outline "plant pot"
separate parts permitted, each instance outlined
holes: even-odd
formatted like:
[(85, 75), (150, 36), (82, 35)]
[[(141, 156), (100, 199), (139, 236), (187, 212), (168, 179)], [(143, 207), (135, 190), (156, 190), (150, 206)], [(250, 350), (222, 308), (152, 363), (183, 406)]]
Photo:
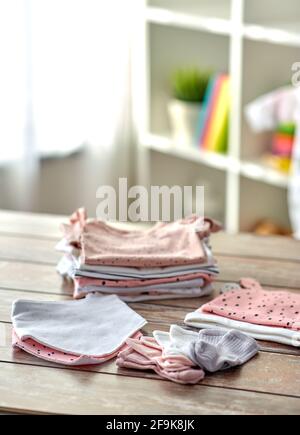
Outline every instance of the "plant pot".
[(180, 146), (191, 147), (191, 146), (195, 147), (198, 143), (197, 132), (197, 128), (201, 111), (203, 108), (202, 104), (198, 103), (191, 103), (178, 100), (174, 99), (169, 102), (168, 107), (169, 117), (173, 139), (176, 145)]

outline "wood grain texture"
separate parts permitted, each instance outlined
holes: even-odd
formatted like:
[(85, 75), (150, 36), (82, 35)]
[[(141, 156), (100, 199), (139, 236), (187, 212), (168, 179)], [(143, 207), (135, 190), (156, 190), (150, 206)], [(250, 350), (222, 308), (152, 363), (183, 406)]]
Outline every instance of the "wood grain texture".
[[(221, 272), (217, 280), (224, 282), (237, 282), (243, 277), (251, 277), (255, 278), (264, 286), (274, 287), (286, 289), (300, 289), (300, 281), (299, 264), (292, 262), (287, 262), (283, 264), (278, 261), (266, 260), (255, 260), (235, 257), (233, 258), (219, 256), (218, 261)], [(55, 270), (55, 264), (41, 264), (24, 262), (16, 259), (15, 261), (0, 261), (0, 286), (10, 288), (21, 288), (25, 290), (40, 291), (51, 291), (61, 292), (63, 288), (62, 281)]]
[[(0, 259), (11, 261), (18, 261), (49, 265), (56, 265), (63, 255), (55, 249), (57, 242), (54, 240), (38, 239), (30, 237), (8, 236), (0, 235)], [(20, 249), (21, 245), (23, 249)]]
[(246, 257), (255, 259), (262, 258), (276, 259), (280, 261), (291, 261), (300, 262), (300, 241), (297, 241), (291, 238), (279, 236), (264, 237), (251, 234), (240, 234), (234, 237), (223, 232), (212, 235), (211, 241), (213, 249), (216, 255), (219, 255)]
[[(179, 306), (177, 307), (170, 307), (166, 305), (158, 305), (146, 303), (130, 303), (131, 308), (147, 319), (148, 323), (143, 329), (143, 332), (148, 335), (152, 334), (153, 330), (158, 329), (168, 332), (170, 324), (176, 323), (184, 327), (184, 318), (188, 310)], [(14, 300), (21, 299), (27, 299), (39, 301), (48, 301), (71, 300), (71, 296), (60, 295), (40, 293), (32, 293), (13, 290), (9, 291), (0, 289), (0, 299), (2, 302), (0, 305), (0, 322), (10, 323), (11, 319), (11, 307)], [(300, 348), (296, 348), (275, 343), (259, 341), (262, 351), (276, 353), (291, 355), (300, 356)], [(209, 298), (199, 298), (196, 308), (202, 304), (209, 300)]]
[[(5, 211), (0, 211), (0, 234), (7, 236), (11, 235), (15, 236), (54, 240), (59, 240), (62, 235), (60, 228), (60, 224), (69, 222), (69, 216), (53, 215), (39, 214)], [(113, 225), (121, 229), (141, 229), (150, 227), (146, 224), (120, 223), (113, 223)]]
[[(230, 259), (238, 257), (241, 262), (244, 259), (259, 264), (265, 260), (266, 264), (281, 261), (285, 267), (286, 263), (294, 263), (299, 266), (300, 258), (300, 242), (284, 237), (272, 238), (264, 238), (246, 234), (241, 235), (234, 237), (231, 242), (227, 239), (231, 237), (222, 233), (212, 236), (213, 251), (219, 261)], [(28, 261), (33, 263), (50, 264), (56, 265), (62, 254), (54, 250), (59, 238), (49, 238), (33, 237), (29, 235), (12, 234), (1, 234), (0, 230), (0, 260), (23, 261)], [(127, 230), (132, 228), (131, 224), (123, 225)], [(255, 256), (255, 252), (260, 253)]]
[(185, 387), (166, 381), (118, 376), (85, 371), (26, 366), (27, 365), (0, 363), (0, 408), (11, 411), (24, 412), (78, 414), (125, 414), (129, 415), (146, 414), (194, 414), (198, 415), (207, 414), (299, 414), (300, 399), (263, 393), (241, 391), (232, 389), (209, 387), (200, 385), (189, 387)]
[[(207, 375), (201, 385), (218, 387), (248, 391), (257, 391), (257, 392), (291, 396), (300, 398), (300, 370), (299, 357), (260, 352), (258, 356), (242, 367), (225, 372), (221, 372), (213, 375)], [(36, 358), (22, 351), (16, 351), (11, 348), (11, 325), (4, 325), (6, 340), (5, 345), (0, 346), (0, 362), (23, 364), (34, 366), (61, 368), (61, 366)], [(143, 372), (136, 370), (130, 370), (118, 369), (114, 360), (102, 365), (84, 368), (69, 368), (70, 370), (89, 371), (100, 373), (110, 374), (152, 379), (160, 379), (156, 375), (151, 372)]]
[(0, 232), (5, 235), (18, 235), (36, 237), (42, 238), (57, 239), (61, 238), (60, 224), (63, 222), (67, 222), (67, 218), (64, 216), (38, 214), (4, 211), (0, 211)]
[[(260, 342), (261, 350), (258, 356), (243, 367), (209, 376), (199, 385), (192, 387), (181, 386), (160, 379), (154, 373), (118, 369), (113, 361), (100, 366), (73, 369), (51, 364), (22, 352), (13, 352), (11, 348), (11, 305), (14, 299), (51, 300), (72, 300), (72, 284), (61, 280), (54, 270), (60, 255), (53, 248), (60, 237), (59, 224), (68, 219), (62, 216), (46, 216), (0, 211), (0, 413), (14, 413), (119, 414), (256, 414), (300, 414), (300, 349), (267, 342)], [(234, 237), (222, 233), (213, 236), (212, 242), (222, 272), (215, 285), (215, 293), (211, 297), (188, 299), (159, 301), (131, 304), (134, 309), (149, 321), (142, 331), (149, 336), (155, 329), (168, 330), (171, 322), (183, 325), (183, 319), (187, 312), (195, 310), (219, 293), (220, 287), (226, 282), (237, 282), (241, 277), (251, 276), (257, 279), (269, 290), (284, 288), (298, 292), (300, 288), (299, 262), (300, 258), (299, 242), (279, 237), (265, 238), (244, 234)]]
[[(278, 236), (266, 237), (262, 237), (251, 234), (240, 234), (234, 237), (222, 232), (212, 236), (212, 243), (215, 253), (219, 255), (234, 256), (241, 256), (257, 258), (268, 258), (282, 260), (300, 261), (300, 242), (289, 238)], [(0, 234), (7, 236), (11, 235), (17, 237), (28, 238), (47, 239), (56, 241), (61, 238), (60, 223), (68, 221), (68, 216), (63, 216), (23, 213), (19, 213), (7, 211), (0, 211)], [(142, 228), (146, 225), (129, 224), (115, 224), (121, 228)]]

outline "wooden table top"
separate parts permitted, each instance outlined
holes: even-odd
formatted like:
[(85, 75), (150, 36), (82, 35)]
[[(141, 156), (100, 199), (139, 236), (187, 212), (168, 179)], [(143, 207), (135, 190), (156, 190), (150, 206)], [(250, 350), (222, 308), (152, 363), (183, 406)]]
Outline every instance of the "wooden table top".
[[(2, 211), (0, 217), (0, 412), (48, 414), (178, 414), (300, 414), (300, 349), (267, 342), (260, 342), (262, 349), (258, 356), (243, 367), (206, 377), (204, 381), (195, 386), (181, 386), (159, 378), (153, 373), (117, 369), (114, 361), (98, 366), (87, 368), (68, 368), (37, 359), (23, 352), (14, 352), (11, 348), (11, 321), (10, 314), (12, 301), (18, 298), (38, 300), (58, 300), (71, 298), (72, 288), (63, 284), (61, 278), (56, 274), (55, 266), (61, 255), (54, 250), (55, 243), (60, 239), (59, 224), (67, 219), (63, 217), (6, 212)], [(242, 277), (252, 277), (257, 279), (268, 289), (284, 288), (293, 291), (300, 291), (300, 243), (282, 237), (261, 238), (245, 234), (233, 237), (220, 233), (212, 238), (213, 248), (221, 269), (221, 275), (215, 286), (217, 293), (224, 282), (236, 282)], [(143, 332), (150, 334), (153, 329), (168, 330), (171, 323), (182, 324), (186, 314), (207, 302), (208, 298), (185, 299), (131, 304), (134, 309), (149, 321)]]

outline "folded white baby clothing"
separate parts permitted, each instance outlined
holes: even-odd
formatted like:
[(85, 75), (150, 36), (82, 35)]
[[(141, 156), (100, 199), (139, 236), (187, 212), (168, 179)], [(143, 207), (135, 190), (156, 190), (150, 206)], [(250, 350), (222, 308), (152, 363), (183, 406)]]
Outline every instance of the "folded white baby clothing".
[(38, 357), (60, 363), (70, 365), (98, 364), (114, 357), (124, 345), (127, 339), (133, 336), (148, 322), (130, 308), (116, 296), (112, 295), (108, 296), (88, 295), (88, 297), (79, 301), (43, 302), (20, 300), (14, 302), (12, 309), (12, 320), (14, 333), (13, 342), (14, 346), (34, 354)]
[(205, 313), (200, 311), (198, 311), (187, 314), (184, 323), (189, 326), (201, 329), (209, 329), (236, 330), (245, 333), (258, 340), (269, 341), (277, 343), (296, 347), (300, 347), (300, 332), (278, 327), (274, 327), (258, 325), (246, 322), (243, 322), (215, 315)]

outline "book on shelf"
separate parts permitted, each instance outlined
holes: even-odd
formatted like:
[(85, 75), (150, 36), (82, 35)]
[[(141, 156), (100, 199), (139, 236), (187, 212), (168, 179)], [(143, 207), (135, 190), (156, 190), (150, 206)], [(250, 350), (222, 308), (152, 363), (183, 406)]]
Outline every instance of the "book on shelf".
[(200, 116), (198, 126), (198, 142), (201, 149), (217, 153), (226, 153), (228, 146), (228, 133), (230, 104), (230, 79), (228, 75), (224, 74), (219, 74), (212, 77), (208, 86), (203, 105), (203, 109)]

